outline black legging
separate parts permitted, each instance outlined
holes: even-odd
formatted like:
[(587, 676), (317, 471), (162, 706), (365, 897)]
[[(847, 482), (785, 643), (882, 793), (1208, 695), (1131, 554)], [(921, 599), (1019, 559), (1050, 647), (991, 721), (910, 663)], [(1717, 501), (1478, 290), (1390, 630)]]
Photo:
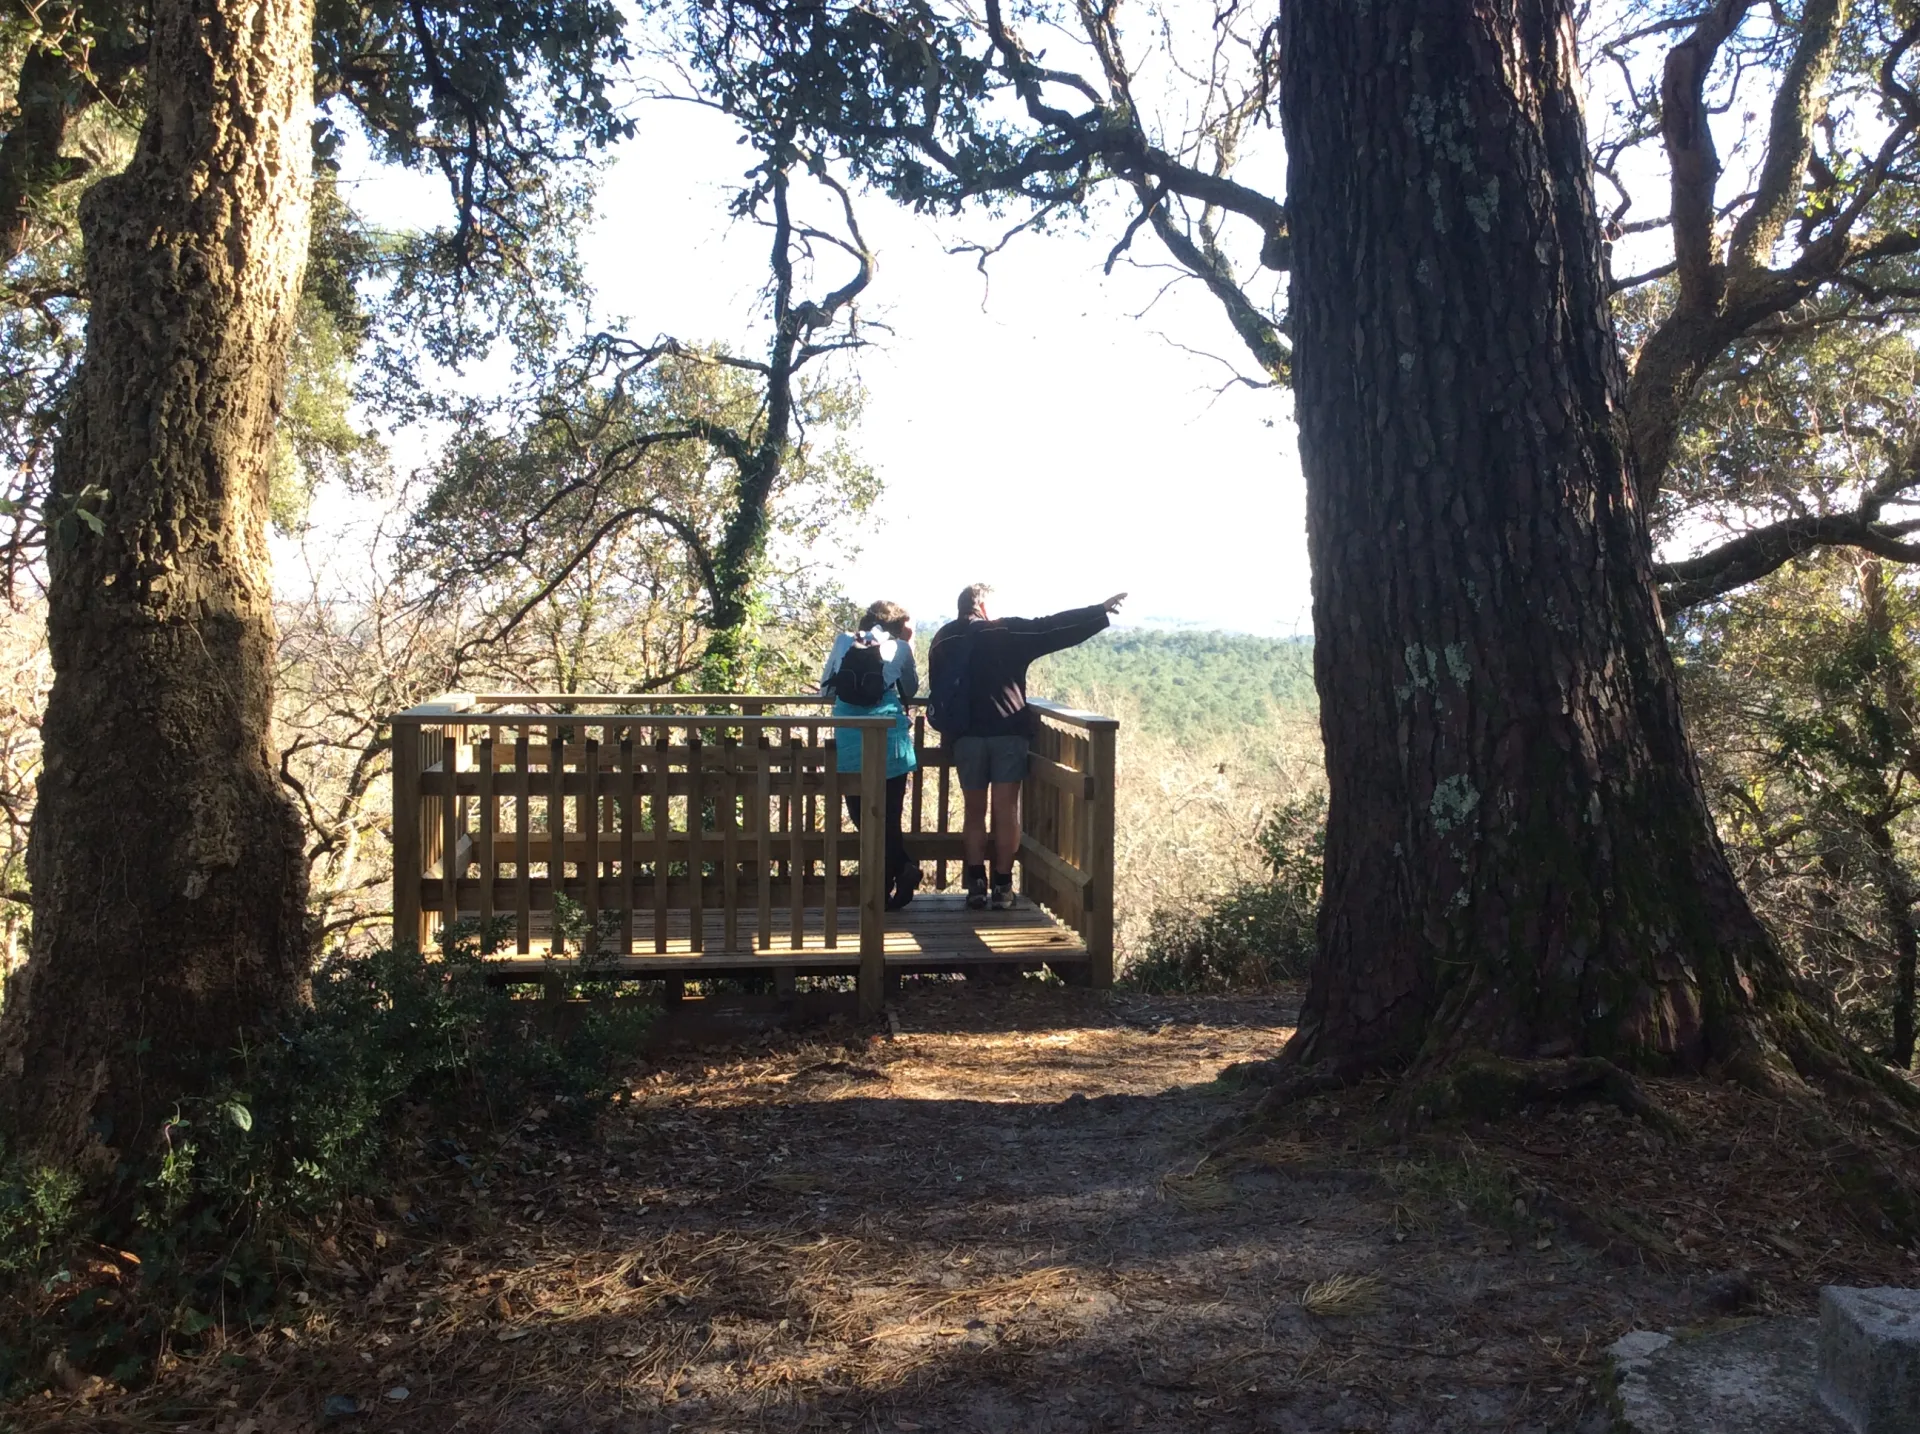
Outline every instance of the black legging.
[[(909, 864), (908, 852), (902, 831), (902, 816), (909, 773), (886, 779), (885, 787), (886, 813), (885, 858), (886, 890), (894, 891)], [(858, 793), (847, 793), (845, 801), (851, 823), (857, 830), (860, 825), (860, 798)]]

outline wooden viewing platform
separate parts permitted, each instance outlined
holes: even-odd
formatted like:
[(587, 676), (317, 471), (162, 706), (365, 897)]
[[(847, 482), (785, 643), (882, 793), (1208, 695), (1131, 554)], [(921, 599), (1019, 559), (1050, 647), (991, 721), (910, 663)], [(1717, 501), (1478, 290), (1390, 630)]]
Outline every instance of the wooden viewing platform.
[[(916, 707), (912, 720), (920, 768), (911, 776), (903, 823), (910, 852), (932, 880), (903, 912), (886, 913), (883, 900), (884, 755), (889, 718), (833, 719), (819, 696), (451, 694), (409, 709), (394, 717), (395, 939), (411, 935), (425, 949), (463, 931), (474, 933), (499, 981), (549, 981), (584, 975), (670, 981), (725, 976), (769, 976), (785, 991), (798, 975), (856, 974), (862, 1011), (878, 1011), (890, 973), (961, 971), (979, 964), (1051, 967), (1069, 982), (1111, 984), (1116, 720), (1035, 701), (1040, 723), (1023, 800), (1025, 831), (1017, 869), (1022, 905), (1007, 912), (969, 910), (959, 892), (961, 799), (949, 756)], [(863, 742), (861, 773), (836, 772), (837, 741)], [(860, 830), (845, 819), (844, 795), (860, 801)]]

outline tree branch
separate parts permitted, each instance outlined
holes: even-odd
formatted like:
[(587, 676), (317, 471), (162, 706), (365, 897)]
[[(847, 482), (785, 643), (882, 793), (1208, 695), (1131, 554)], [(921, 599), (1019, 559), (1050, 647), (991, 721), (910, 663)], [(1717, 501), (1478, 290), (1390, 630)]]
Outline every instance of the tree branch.
[(1798, 42), (1774, 98), (1766, 146), (1754, 200), (1736, 224), (1729, 248), (1729, 266), (1741, 271), (1759, 268), (1778, 241), (1797, 202), (1800, 183), (1811, 151), (1811, 132), (1818, 90), (1827, 77), (1839, 41), (1844, 0), (1809, 0), (1802, 12)]
[(1708, 119), (1704, 88), (1723, 44), (1744, 19), (1755, 0), (1717, 0), (1698, 20), (1689, 34), (1669, 51), (1663, 67), (1661, 87), (1661, 132), (1669, 160), (1674, 244), (1683, 308), (1710, 310), (1717, 304), (1723, 277), (1718, 271), (1713, 199), (1721, 170)]
[(1655, 563), (1655, 576), (1662, 588), (1663, 607), (1671, 613), (1716, 598), (1761, 578), (1820, 546), (1849, 546), (1899, 562), (1920, 562), (1920, 544), (1904, 541), (1907, 535), (1920, 530), (1920, 519), (1882, 522), (1884, 507), (1920, 485), (1920, 443), (1887, 468), (1866, 491), (1852, 513), (1797, 515), (1751, 530), (1703, 554), (1674, 563)]

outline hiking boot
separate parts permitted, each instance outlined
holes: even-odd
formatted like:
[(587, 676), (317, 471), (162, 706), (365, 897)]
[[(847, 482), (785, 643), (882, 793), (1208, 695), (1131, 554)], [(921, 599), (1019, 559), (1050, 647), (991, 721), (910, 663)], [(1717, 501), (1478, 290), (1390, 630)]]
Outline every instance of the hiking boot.
[(890, 912), (904, 909), (913, 899), (914, 893), (921, 883), (922, 875), (919, 866), (915, 864), (908, 867), (900, 875), (893, 887), (888, 893), (885, 900), (885, 909)]
[(967, 885), (966, 904), (969, 909), (978, 910), (987, 909), (989, 905), (989, 893), (987, 879), (983, 876), (969, 878)]
[(1003, 882), (997, 880), (993, 883), (991, 898), (991, 907), (995, 910), (1010, 910), (1016, 908), (1017, 900), (1010, 877)]

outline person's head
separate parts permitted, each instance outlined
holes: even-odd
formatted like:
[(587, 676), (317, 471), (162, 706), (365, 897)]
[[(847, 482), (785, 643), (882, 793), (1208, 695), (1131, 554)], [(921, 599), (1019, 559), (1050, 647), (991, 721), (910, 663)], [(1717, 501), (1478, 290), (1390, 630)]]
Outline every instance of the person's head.
[(869, 631), (875, 628), (881, 628), (897, 639), (906, 639), (911, 623), (910, 614), (901, 604), (887, 600), (878, 600), (871, 604), (860, 621), (860, 631)]
[(964, 619), (977, 616), (983, 618), (987, 616), (986, 598), (992, 590), (987, 583), (972, 583), (962, 590), (957, 601), (957, 618)]

